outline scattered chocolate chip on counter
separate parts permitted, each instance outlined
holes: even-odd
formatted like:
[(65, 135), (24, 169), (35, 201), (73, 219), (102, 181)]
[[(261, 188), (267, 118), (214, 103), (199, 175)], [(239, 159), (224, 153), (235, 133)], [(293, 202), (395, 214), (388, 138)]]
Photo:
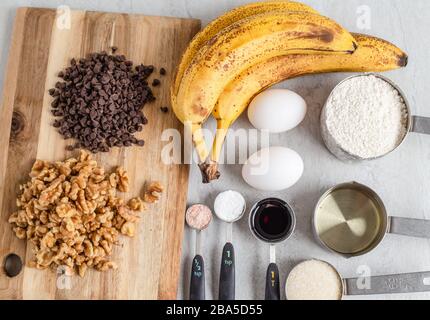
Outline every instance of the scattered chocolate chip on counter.
[[(136, 138), (134, 134), (143, 130), (143, 126), (148, 122), (142, 111), (145, 104), (155, 101), (154, 95), (148, 83), (148, 79), (154, 71), (154, 66), (137, 65), (133, 68), (133, 62), (126, 59), (124, 55), (111, 55), (104, 51), (100, 53), (93, 53), (86, 57), (78, 60), (72, 59), (69, 67), (57, 74), (62, 80), (56, 83), (54, 88), (50, 89), (49, 93), (54, 99), (51, 104), (53, 116), (57, 117), (53, 124), (65, 139), (75, 139), (77, 143), (67, 146), (68, 150), (84, 148), (94, 153), (101, 152), (107, 152), (113, 147), (119, 147), (135, 145), (143, 146), (145, 142)], [(161, 83), (159, 79), (154, 79), (151, 84), (156, 87)], [(115, 52), (118, 48), (112, 46), (111, 51)]]
[(159, 71), (160, 75), (166, 75), (166, 69), (162, 67), (162, 69), (161, 67)]
[(164, 106), (165, 107), (161, 107), (160, 110), (164, 113), (168, 113), (169, 111), (168, 107)]

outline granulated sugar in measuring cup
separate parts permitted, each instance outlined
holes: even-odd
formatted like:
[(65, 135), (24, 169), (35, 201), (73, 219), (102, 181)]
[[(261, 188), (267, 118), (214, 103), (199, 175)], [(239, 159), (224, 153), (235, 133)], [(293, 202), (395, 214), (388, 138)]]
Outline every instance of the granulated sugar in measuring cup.
[(347, 78), (336, 86), (330, 95), (323, 109), (321, 116), (321, 130), (324, 142), (329, 150), (337, 157), (342, 160), (370, 160), (382, 157), (397, 149), (405, 140), (409, 132), (414, 132), (430, 134), (430, 118), (412, 116), (409, 104), (400, 88), (386, 77), (376, 74), (366, 74)]
[(309, 260), (297, 265), (290, 273), (287, 279), (285, 288), (287, 299), (292, 300), (338, 300), (342, 299), (343, 289), (342, 279), (336, 269), (329, 264), (318, 260)]
[[(426, 292), (430, 291), (430, 272), (423, 272), (369, 277), (365, 279), (361, 278), (356, 278), (344, 279), (334, 267), (326, 262), (318, 260), (308, 260), (297, 265), (290, 273), (287, 278), (285, 288), (287, 300), (340, 300), (345, 296), (407, 293)], [(363, 280), (366, 280), (367, 285), (363, 285)]]

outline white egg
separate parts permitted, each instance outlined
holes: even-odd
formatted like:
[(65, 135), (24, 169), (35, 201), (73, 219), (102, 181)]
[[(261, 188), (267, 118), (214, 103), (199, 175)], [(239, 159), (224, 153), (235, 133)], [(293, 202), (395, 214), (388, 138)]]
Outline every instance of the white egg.
[(243, 166), (242, 171), (242, 175), (245, 181), (253, 188), (264, 191), (279, 191), (287, 189), (291, 187), (298, 182), (302, 175), (304, 170), (304, 164), (302, 159), (298, 153), (291, 149), (282, 147), (269, 147), (261, 150), (251, 156)]
[(263, 92), (256, 96), (250, 104), (248, 110), (248, 116), (249, 120), (254, 127), (260, 130), (266, 130), (271, 133), (282, 133), (293, 129), (299, 125), (305, 118), (307, 110), (307, 105), (304, 99), (296, 93), (292, 91), (284, 89), (271, 89)]

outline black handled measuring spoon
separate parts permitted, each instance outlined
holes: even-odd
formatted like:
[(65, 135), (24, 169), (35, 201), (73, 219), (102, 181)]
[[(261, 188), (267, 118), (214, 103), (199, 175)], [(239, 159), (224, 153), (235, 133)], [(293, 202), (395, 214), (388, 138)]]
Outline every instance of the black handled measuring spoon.
[(208, 227), (212, 219), (212, 212), (206, 205), (197, 204), (197, 205), (190, 206), (186, 212), (186, 221), (190, 228), (194, 229), (196, 234), (195, 241), (195, 257), (193, 258), (191, 271), (190, 286), (190, 300), (205, 300), (205, 283), (204, 260), (201, 254), (201, 232)]
[(227, 240), (223, 250), (220, 271), (219, 294), (219, 300), (235, 300), (235, 255), (233, 243), (233, 223), (239, 221), (243, 216), (245, 212), (246, 206), (245, 200), (241, 194), (235, 191), (230, 190), (219, 194), (215, 200), (214, 205), (214, 209), (215, 213), (219, 219), (227, 223)]
[(256, 238), (270, 245), (270, 262), (266, 274), (266, 279), (265, 300), (280, 300), (280, 289), (279, 270), (276, 264), (276, 245), (290, 238), (295, 229), (296, 221), (295, 214), (292, 208), (289, 204), (282, 200), (274, 198), (259, 201), (251, 210), (249, 220), (249, 228)]

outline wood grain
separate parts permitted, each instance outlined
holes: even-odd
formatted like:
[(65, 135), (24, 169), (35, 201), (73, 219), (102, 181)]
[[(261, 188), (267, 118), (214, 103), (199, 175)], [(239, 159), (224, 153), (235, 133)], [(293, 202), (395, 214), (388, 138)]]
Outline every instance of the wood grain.
[(192, 37), (200, 28), (199, 20), (81, 11), (70, 11), (70, 28), (64, 28), (64, 13), (49, 9), (19, 8), (16, 16), (5, 83), (0, 123), (0, 218), (0, 263), (8, 253), (16, 253), (27, 262), (32, 257), (31, 248), (15, 237), (7, 221), (9, 216), (15, 209), (15, 200), (19, 184), (26, 180), (32, 164), (36, 158), (47, 160), (62, 160), (74, 154), (64, 150), (67, 144), (51, 125), (53, 120), (49, 107), (51, 99), (47, 92), (57, 81), (56, 74), (74, 57), (82, 57), (89, 53), (107, 50), (113, 45), (119, 47), (119, 53), (123, 54), (136, 63), (151, 64), (168, 69), (168, 74), (161, 78), (162, 86), (154, 88), (157, 101), (143, 109), (150, 122), (139, 136), (147, 142), (145, 147), (117, 148), (108, 153), (96, 157), (107, 169), (120, 165), (125, 167), (131, 178), (131, 191), (123, 197), (128, 198), (141, 194), (145, 183), (152, 180), (161, 181), (166, 188), (162, 201), (145, 212), (140, 222), (138, 235), (133, 239), (121, 238), (121, 245), (114, 250), (113, 259), (119, 263), (119, 270), (105, 273), (91, 271), (83, 278), (57, 276), (56, 272), (36, 270), (26, 267), (18, 277), (10, 279), (1, 270), (0, 277), (0, 299), (176, 299), (188, 179), (188, 167), (184, 165), (164, 165), (161, 160), (161, 152), (166, 143), (161, 140), (162, 131), (170, 128), (181, 130), (182, 126), (171, 113), (163, 114), (159, 107), (169, 105), (169, 86), (181, 54)]

